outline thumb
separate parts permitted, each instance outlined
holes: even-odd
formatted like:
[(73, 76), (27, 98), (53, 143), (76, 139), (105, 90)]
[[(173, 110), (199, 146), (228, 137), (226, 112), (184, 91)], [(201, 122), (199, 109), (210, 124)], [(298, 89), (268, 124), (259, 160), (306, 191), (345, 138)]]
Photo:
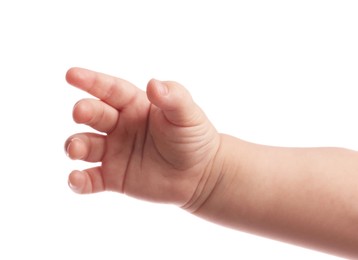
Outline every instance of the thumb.
[(161, 81), (153, 79), (148, 82), (147, 88), (147, 95), (150, 102), (162, 110), (167, 120), (176, 125), (181, 126), (192, 126), (199, 123), (203, 121), (203, 115), (204, 115), (202, 111), (193, 100), (189, 92), (180, 84), (176, 82), (170, 81)]

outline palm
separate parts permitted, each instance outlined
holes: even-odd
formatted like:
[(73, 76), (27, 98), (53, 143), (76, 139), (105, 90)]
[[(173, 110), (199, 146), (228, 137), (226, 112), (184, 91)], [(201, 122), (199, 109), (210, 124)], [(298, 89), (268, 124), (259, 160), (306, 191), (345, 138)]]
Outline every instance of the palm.
[[(76, 134), (76, 139), (84, 141), (81, 135), (85, 135), (85, 143), (78, 142), (76, 147), (71, 141), (67, 141), (67, 150), (74, 159), (81, 159), (94, 162), (100, 160), (101, 166), (86, 170), (87, 176), (87, 181), (76, 172), (72, 174), (72, 179), (80, 178), (87, 183), (81, 193), (109, 190), (124, 192), (130, 195), (150, 200), (185, 204), (193, 194), (199, 183), (218, 146), (217, 133), (197, 106), (193, 107), (195, 111), (187, 115), (168, 109), (168, 113), (149, 102), (146, 94), (127, 82), (104, 75), (77, 69), (68, 72), (68, 79), (70, 83), (86, 91), (103, 101), (86, 100), (79, 102), (74, 110), (74, 119), (80, 123), (85, 123), (102, 132), (106, 131), (107, 135), (88, 134)], [(158, 94), (153, 86), (152, 90), (148, 89), (148, 96), (155, 101)], [(186, 106), (189, 101), (184, 100), (182, 106)], [(171, 106), (158, 102), (160, 106)], [(90, 113), (88, 106), (92, 106)], [(69, 150), (69, 143), (73, 144)], [(82, 155), (76, 157), (76, 153)]]

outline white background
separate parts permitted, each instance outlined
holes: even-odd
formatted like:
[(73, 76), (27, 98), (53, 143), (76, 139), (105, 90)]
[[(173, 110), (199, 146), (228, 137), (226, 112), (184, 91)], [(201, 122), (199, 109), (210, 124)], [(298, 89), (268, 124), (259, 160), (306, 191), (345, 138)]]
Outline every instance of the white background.
[(158, 205), (140, 201), (119, 194), (109, 193), (82, 196), (72, 193), (67, 186), (67, 175), (72, 170), (90, 166), (67, 159), (63, 150), (63, 144), (68, 135), (80, 131), (88, 131), (87, 127), (75, 125), (70, 118), (74, 102), (87, 95), (65, 84), (64, 75), (70, 66), (80, 66), (125, 78), (143, 89), (150, 78), (177, 80), (187, 87), (220, 132), (228, 133), (249, 141), (265, 144), (285, 146), (337, 146), (358, 149), (357, 96), (358, 76), (358, 4), (354, 1), (277, 1), (186, 1), (92, 0), (78, 1), (2, 0), (0, 4), (0, 106), (1, 132), (0, 205), (0, 259), (256, 259), (336, 259), (331, 256), (216, 226), (169, 205)]

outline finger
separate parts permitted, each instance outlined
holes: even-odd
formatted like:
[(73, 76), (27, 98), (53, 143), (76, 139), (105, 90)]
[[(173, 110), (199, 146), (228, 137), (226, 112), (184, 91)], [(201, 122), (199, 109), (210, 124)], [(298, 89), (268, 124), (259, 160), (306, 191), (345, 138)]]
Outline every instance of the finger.
[(110, 133), (114, 128), (118, 120), (119, 114), (118, 110), (117, 110), (105, 103), (101, 101), (92, 99), (85, 99), (80, 101), (74, 106), (73, 113), (73, 117), (75, 122), (83, 124), (90, 126), (96, 130), (103, 132)]
[(148, 84), (147, 89), (147, 94), (148, 98), (151, 102), (162, 110), (168, 120), (172, 123), (181, 126), (193, 126), (199, 124), (203, 122), (204, 114), (200, 108), (196, 104), (187, 90), (183, 86), (178, 83), (170, 81), (160, 81), (152, 79)]
[(80, 68), (71, 68), (66, 75), (66, 79), (68, 83), (80, 89), (85, 91), (94, 96), (98, 98), (117, 109), (122, 109), (126, 107), (134, 100), (141, 91), (132, 84), (127, 81), (107, 75), (100, 73)]
[(98, 167), (87, 169), (88, 170), (78, 171), (76, 170), (70, 173), (68, 180), (69, 187), (75, 192), (81, 194), (88, 194), (93, 193), (100, 192), (105, 190), (101, 169), (102, 168), (98, 166)]
[(65, 143), (65, 150), (67, 154), (71, 159), (76, 160), (81, 160), (89, 162), (101, 162), (105, 152), (106, 143), (106, 137), (102, 135), (91, 133), (83, 133), (74, 135), (67, 139)]

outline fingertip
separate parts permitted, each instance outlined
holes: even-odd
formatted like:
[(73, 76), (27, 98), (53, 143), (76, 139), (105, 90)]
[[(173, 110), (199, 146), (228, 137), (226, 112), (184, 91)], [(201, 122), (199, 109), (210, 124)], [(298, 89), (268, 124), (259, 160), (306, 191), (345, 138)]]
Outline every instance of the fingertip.
[(81, 68), (77, 67), (73, 67), (69, 69), (68, 70), (65, 77), (67, 82), (70, 84), (75, 86), (78, 85), (79, 82), (81, 82), (86, 79), (87, 75), (85, 74), (89, 71), (88, 70)]
[(96, 192), (100, 192), (105, 190), (105, 188), (101, 172), (100, 167), (96, 167), (94, 168), (93, 168), (81, 171), (76, 170), (71, 172), (68, 178), (68, 184), (71, 189), (76, 193), (83, 194), (91, 194)]
[(83, 159), (86, 153), (86, 149), (85, 145), (81, 139), (75, 137), (66, 142), (65, 147), (66, 153), (68, 157), (74, 160), (78, 160)]
[(71, 172), (68, 179), (68, 184), (72, 191), (73, 191), (76, 193), (82, 194), (84, 190), (84, 188), (86, 184), (86, 177), (84, 173), (76, 170), (76, 171)]
[(164, 96), (168, 95), (169, 94), (169, 90), (167, 85), (163, 82), (159, 80), (155, 79), (151, 79), (149, 82), (149, 84), (154, 85), (155, 90), (159, 95)]
[(177, 87), (175, 83), (171, 84), (168, 84), (171, 82), (156, 80), (158, 79), (152, 79), (148, 82), (147, 87), (147, 96), (150, 101), (151, 102), (155, 105), (164, 110), (169, 109), (174, 105), (173, 102), (176, 102), (177, 91)]
[(73, 108), (72, 115), (73, 118), (76, 123), (83, 124), (89, 122), (91, 119), (93, 114), (93, 110), (91, 104), (85, 100), (80, 100), (75, 104)]
[(163, 96), (168, 95), (169, 91), (167, 86), (166, 86), (160, 81), (156, 79), (152, 79), (148, 82), (147, 87), (147, 96), (150, 101), (156, 105), (158, 105), (163, 97)]
[(173, 81), (161, 81), (153, 79), (149, 81), (147, 88), (147, 92), (148, 98), (152, 103), (163, 111), (167, 119), (172, 123), (180, 125), (184, 125), (191, 124), (201, 116), (197, 115), (202, 113), (193, 100), (190, 94), (185, 87), (178, 83)]
[(66, 81), (71, 84), (73, 77), (76, 72), (77, 68), (75, 67), (71, 67), (73, 68), (68, 69), (65, 76)]

